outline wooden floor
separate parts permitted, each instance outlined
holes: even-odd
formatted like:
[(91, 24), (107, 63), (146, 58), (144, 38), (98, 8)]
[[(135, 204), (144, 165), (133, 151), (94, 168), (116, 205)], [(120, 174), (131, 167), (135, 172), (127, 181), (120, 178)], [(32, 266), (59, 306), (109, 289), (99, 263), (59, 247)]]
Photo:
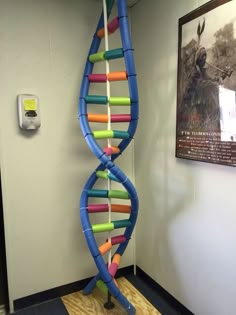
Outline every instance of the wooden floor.
[[(77, 292), (63, 297), (62, 300), (69, 314), (70, 315), (127, 315), (126, 311), (121, 307), (119, 303), (113, 299), (113, 301), (115, 304), (115, 308), (111, 310), (106, 310), (103, 305), (106, 300), (105, 295), (96, 287), (91, 294), (87, 296), (83, 295), (82, 291)], [(161, 315), (159, 311), (154, 308), (141, 294), (140, 292), (135, 289), (128, 280), (123, 277), (117, 280), (119, 287), (121, 291), (134, 306), (136, 309), (136, 315)]]

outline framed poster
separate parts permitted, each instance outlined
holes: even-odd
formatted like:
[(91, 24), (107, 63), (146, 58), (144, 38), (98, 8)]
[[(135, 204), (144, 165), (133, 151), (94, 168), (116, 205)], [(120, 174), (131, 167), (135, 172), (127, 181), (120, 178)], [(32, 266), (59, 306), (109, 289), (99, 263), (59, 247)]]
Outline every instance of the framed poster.
[(176, 150), (176, 157), (200, 161), (227, 165), (236, 166), (236, 1), (226, 0), (212, 0), (198, 9), (179, 19), (178, 75), (177, 98)]

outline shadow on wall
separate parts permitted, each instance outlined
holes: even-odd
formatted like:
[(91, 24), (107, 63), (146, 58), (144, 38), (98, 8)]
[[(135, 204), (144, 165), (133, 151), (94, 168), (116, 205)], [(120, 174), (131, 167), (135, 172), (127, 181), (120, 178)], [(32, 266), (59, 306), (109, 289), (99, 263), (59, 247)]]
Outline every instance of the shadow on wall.
[[(171, 245), (174, 235), (171, 231), (173, 225), (188, 209), (194, 198), (194, 176), (186, 167), (186, 163), (191, 163), (186, 161), (175, 158), (175, 131), (176, 109), (176, 69), (172, 62), (167, 62), (164, 68), (166, 73), (160, 73), (159, 78), (153, 78), (149, 80), (156, 83), (156, 87), (149, 99), (141, 100), (142, 104), (149, 103), (149, 109), (145, 109), (145, 114), (141, 115), (143, 127), (149, 126), (148, 133), (145, 133), (149, 138), (139, 137), (141, 143), (138, 147), (145, 147), (140, 156), (136, 158), (136, 163), (139, 174), (137, 182), (142, 190), (140, 193), (140, 223), (137, 229), (137, 247), (142, 244), (142, 256), (137, 260), (142, 262), (141, 268), (145, 266), (144, 270), (161, 285), (172, 294), (179, 297), (183, 295), (184, 287), (181, 288), (181, 283)], [(174, 283), (174, 287), (169, 286)], [(145, 243), (149, 246), (143, 246)], [(156, 123), (149, 123), (152, 121)]]
[(8, 308), (8, 295), (7, 278), (6, 261), (5, 246), (4, 227), (3, 214), (2, 199), (1, 180), (1, 175), (0, 178), (0, 312), (1, 310), (1, 306), (4, 305)]

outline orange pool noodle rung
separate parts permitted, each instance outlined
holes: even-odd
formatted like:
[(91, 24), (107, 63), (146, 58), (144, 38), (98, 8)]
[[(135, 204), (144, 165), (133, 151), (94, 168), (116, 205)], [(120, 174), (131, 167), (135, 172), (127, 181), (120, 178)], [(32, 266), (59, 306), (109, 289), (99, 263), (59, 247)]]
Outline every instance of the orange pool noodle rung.
[(106, 114), (97, 114), (89, 113), (88, 116), (88, 121), (91, 122), (96, 122), (107, 123), (108, 121), (108, 115)]
[(99, 247), (99, 252), (100, 250), (101, 255), (103, 255), (107, 252), (112, 248), (112, 246), (111, 242), (107, 242), (105, 243)]
[(97, 31), (97, 36), (101, 39), (105, 36), (105, 32), (104, 28), (102, 28)]
[(112, 260), (112, 263), (114, 263), (118, 265), (119, 266), (121, 258), (122, 257), (118, 254), (115, 254)]
[(111, 146), (112, 152), (113, 154), (117, 154), (121, 152), (120, 151), (119, 147), (115, 146)]
[(119, 147), (115, 146), (110, 146), (112, 147), (105, 147), (103, 148), (103, 152), (104, 152), (109, 156), (113, 154), (119, 154), (120, 152), (120, 151)]
[(130, 213), (131, 211), (131, 207), (128, 205), (112, 204), (111, 206), (111, 210), (112, 212), (125, 213)]
[(127, 80), (127, 72), (125, 71), (119, 71), (117, 72), (111, 72), (107, 74), (107, 77), (108, 81), (118, 81)]

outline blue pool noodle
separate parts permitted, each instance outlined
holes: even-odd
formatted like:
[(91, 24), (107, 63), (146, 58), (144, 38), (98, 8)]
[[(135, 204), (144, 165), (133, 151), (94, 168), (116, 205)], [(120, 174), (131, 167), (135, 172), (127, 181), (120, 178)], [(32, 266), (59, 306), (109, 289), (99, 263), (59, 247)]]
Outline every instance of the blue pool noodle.
[(132, 44), (130, 36), (129, 26), (128, 17), (120, 17), (120, 14), (118, 9), (119, 22), (121, 35), (122, 44), (124, 52), (128, 50), (132, 49)]
[(93, 278), (88, 284), (87, 284), (83, 290), (83, 294), (86, 295), (90, 294), (95, 287), (96, 286), (96, 282), (100, 279), (100, 275), (99, 273), (94, 277)]
[[(98, 145), (93, 136), (87, 120), (87, 105), (84, 98), (88, 93), (90, 83), (87, 76), (93, 71), (93, 64), (87, 59), (82, 83), (80, 92), (79, 111), (79, 119), (84, 137), (90, 148), (98, 159), (100, 159), (101, 163), (96, 170), (103, 170), (107, 168), (111, 171), (111, 177), (113, 176), (121, 182), (131, 197), (131, 205), (132, 211), (129, 219), (132, 223), (132, 226), (126, 228), (125, 234), (127, 241), (119, 245), (117, 251), (122, 255), (126, 248), (134, 227), (136, 221), (138, 210), (138, 202), (136, 190), (131, 182), (125, 175), (113, 162), (120, 154), (114, 154), (110, 160)], [(101, 278), (106, 284), (110, 292), (124, 307), (127, 311), (129, 315), (135, 314), (135, 309), (121, 293), (114, 283), (110, 275), (107, 270), (107, 266), (100, 254), (96, 242), (90, 223), (89, 223), (87, 210), (88, 198), (87, 190), (93, 187), (97, 180), (95, 171), (87, 181), (84, 187), (80, 202), (80, 210), (81, 222), (87, 243), (97, 266), (100, 271), (89, 283), (83, 291), (89, 293), (94, 287), (97, 280)], [(122, 140), (119, 147), (122, 153), (131, 141), (136, 131), (138, 115), (138, 97), (135, 66), (133, 60), (133, 53), (132, 49), (128, 23), (126, 1), (122, 0), (118, 0), (117, 3), (119, 20), (123, 46), (125, 63), (128, 75), (128, 82), (130, 95), (132, 103), (131, 106), (131, 121), (128, 130), (130, 138)], [(97, 26), (88, 55), (92, 54), (97, 52), (100, 45), (100, 39), (96, 34), (99, 29), (103, 27), (103, 14), (102, 14)], [(107, 0), (108, 17), (114, 3), (114, 0)]]

